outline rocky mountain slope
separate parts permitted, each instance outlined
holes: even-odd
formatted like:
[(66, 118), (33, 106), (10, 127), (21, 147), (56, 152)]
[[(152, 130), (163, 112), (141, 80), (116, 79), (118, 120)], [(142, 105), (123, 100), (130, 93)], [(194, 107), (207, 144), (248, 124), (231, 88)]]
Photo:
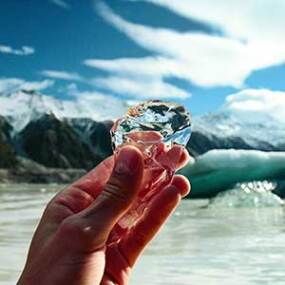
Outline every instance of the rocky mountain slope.
[(15, 151), (12, 143), (11, 134), (12, 128), (11, 126), (4, 117), (0, 116), (0, 168), (7, 168), (14, 167), (17, 163), (17, 161)]
[(27, 126), (19, 133), (18, 140), (22, 150), (27, 157), (39, 163), (48, 167), (69, 168), (79, 168), (90, 169), (100, 161), (100, 156), (95, 153), (88, 144), (83, 141), (78, 133), (65, 121), (61, 121), (51, 114), (52, 115), (44, 115), (37, 120), (29, 122)]

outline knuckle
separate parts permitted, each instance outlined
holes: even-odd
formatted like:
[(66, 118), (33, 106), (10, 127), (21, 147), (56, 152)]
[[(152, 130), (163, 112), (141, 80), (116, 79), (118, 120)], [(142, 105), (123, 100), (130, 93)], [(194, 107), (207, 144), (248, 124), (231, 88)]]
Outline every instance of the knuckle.
[(86, 243), (90, 238), (91, 234), (91, 227), (83, 223), (80, 219), (72, 217), (70, 217), (65, 220), (61, 225), (59, 229), (59, 233), (60, 239), (61, 237), (63, 241), (67, 241), (67, 239), (78, 244), (82, 244), (82, 242)]
[(124, 189), (121, 185), (119, 180), (115, 177), (113, 177), (108, 183), (105, 188), (102, 194), (109, 198), (110, 198), (119, 202), (123, 202), (126, 201), (126, 194)]
[(65, 236), (68, 236), (78, 234), (82, 231), (81, 227), (77, 221), (72, 217), (70, 217), (63, 221), (59, 229), (60, 229), (60, 233)]

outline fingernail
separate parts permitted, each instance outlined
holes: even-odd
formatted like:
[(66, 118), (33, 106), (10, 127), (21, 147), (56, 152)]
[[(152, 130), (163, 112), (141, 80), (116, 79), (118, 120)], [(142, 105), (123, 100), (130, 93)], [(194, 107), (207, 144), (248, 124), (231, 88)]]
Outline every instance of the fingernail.
[(141, 164), (141, 160), (142, 160), (138, 151), (135, 147), (129, 147), (129, 146), (121, 149), (118, 154), (116, 161), (115, 167), (115, 171), (117, 174), (124, 175), (131, 175), (135, 173), (138, 169), (140, 164)]

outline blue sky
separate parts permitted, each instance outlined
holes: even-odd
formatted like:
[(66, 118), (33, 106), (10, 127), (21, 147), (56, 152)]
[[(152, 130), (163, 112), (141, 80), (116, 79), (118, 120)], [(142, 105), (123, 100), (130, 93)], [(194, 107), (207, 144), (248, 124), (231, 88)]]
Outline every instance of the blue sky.
[[(67, 99), (87, 92), (107, 96), (114, 96), (125, 99), (140, 100), (155, 98), (179, 101), (184, 104), (195, 114), (215, 111), (223, 105), (228, 95), (249, 89), (261, 89), (285, 92), (285, 43), (283, 32), (285, 22), (281, 11), (285, 9), (284, 1), (278, 0), (272, 4), (268, 1), (251, 1), (250, 5), (237, 0), (225, 0), (214, 6), (211, 0), (194, 1), (150, 0), (141, 1), (131, 0), (86, 1), (66, 0), (10, 0), (0, 2), (0, 79), (0, 90), (5, 91), (14, 78), (20, 80), (23, 84), (28, 83), (45, 94)], [(229, 14), (234, 9), (235, 13)]]

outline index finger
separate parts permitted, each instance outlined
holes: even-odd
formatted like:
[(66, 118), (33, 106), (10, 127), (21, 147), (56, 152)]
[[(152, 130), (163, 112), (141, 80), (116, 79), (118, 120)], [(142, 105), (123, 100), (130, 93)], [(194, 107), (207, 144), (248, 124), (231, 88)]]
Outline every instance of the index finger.
[(151, 241), (161, 228), (179, 203), (182, 197), (184, 197), (189, 193), (190, 189), (190, 185), (188, 180), (182, 176), (178, 175), (174, 176), (173, 180), (170, 185), (166, 186), (151, 202), (146, 209), (143, 215), (138, 222), (130, 231), (127, 235), (123, 237), (119, 244), (120, 250), (125, 253), (125, 257), (130, 266), (133, 266), (140, 255), (149, 242)]

